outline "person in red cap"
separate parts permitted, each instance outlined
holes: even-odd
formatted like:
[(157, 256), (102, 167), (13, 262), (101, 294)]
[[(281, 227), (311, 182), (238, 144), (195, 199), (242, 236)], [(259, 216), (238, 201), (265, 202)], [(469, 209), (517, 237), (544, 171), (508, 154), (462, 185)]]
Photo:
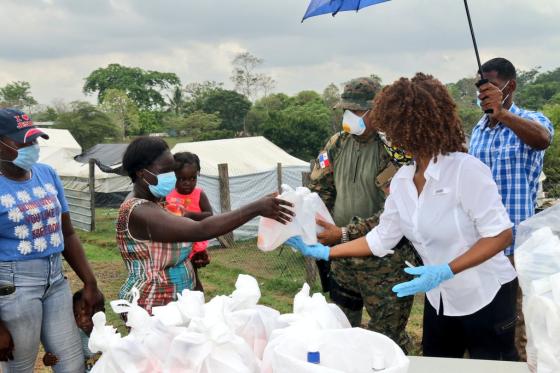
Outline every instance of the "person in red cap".
[(62, 184), (55, 170), (46, 164), (38, 163), (40, 147), (37, 143), (38, 136), (48, 139), (48, 135), (36, 127), (28, 115), (16, 109), (0, 109), (0, 359), (2, 372), (33, 372), (40, 343), (59, 358), (54, 372), (84, 372), (84, 360), (78, 329), (74, 321), (72, 298), (69, 285), (63, 273), (62, 256), (85, 284), (81, 308), (90, 315), (103, 298), (92, 270), (86, 258), (80, 241), (72, 226)]

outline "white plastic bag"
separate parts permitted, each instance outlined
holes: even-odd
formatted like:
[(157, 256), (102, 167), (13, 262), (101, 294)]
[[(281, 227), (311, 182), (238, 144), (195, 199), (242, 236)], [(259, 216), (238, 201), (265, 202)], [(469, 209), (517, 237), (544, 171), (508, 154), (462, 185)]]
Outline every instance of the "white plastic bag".
[(259, 369), (259, 364), (253, 352), (242, 338), (233, 334), (229, 327), (219, 320), (206, 317), (202, 319), (193, 319), (188, 329), (175, 338), (168, 352), (168, 357), (166, 361), (164, 371), (169, 373), (176, 372), (203, 373), (256, 373)]
[(526, 348), (529, 367), (531, 371), (540, 373), (559, 372), (560, 368), (560, 226), (560, 205), (556, 205), (522, 222), (518, 228), (516, 240), (515, 257), (515, 264), (523, 294), (523, 310), (528, 341)]
[[(359, 328), (345, 329), (321, 330), (314, 333), (304, 332), (303, 330), (295, 331), (285, 336), (279, 344), (275, 345), (271, 352), (272, 372), (277, 373), (290, 373), (294, 372), (303, 373), (368, 373), (379, 371), (386, 373), (404, 373), (408, 371), (409, 361), (397, 344), (384, 335)], [(311, 350), (317, 350), (320, 354), (320, 364), (312, 364), (307, 362), (307, 353)]]
[(164, 306), (152, 307), (152, 314), (166, 326), (188, 326), (190, 322), (193, 318), (198, 318), (202, 317), (204, 312), (203, 309), (205, 301), (203, 292), (197, 291), (192, 291), (188, 289), (184, 289), (181, 294), (177, 293), (178, 301), (171, 302)]
[(274, 329), (278, 327), (279, 312), (271, 308), (257, 304), (261, 295), (257, 280), (251, 276), (240, 274), (236, 282), (236, 288), (230, 296), (217, 296), (207, 303), (204, 307), (204, 317), (208, 319), (218, 320), (228, 326), (233, 334), (242, 338), (252, 350), (257, 358), (262, 360), (262, 355), (270, 337)]
[(276, 348), (281, 345), (294, 338), (303, 338), (310, 342), (316, 342), (317, 338), (317, 332), (324, 330), (350, 329), (351, 325), (344, 313), (337, 305), (328, 303), (322, 294), (316, 293), (310, 296), (310, 288), (308, 284), (304, 284), (301, 290), (295, 295), (293, 305), (293, 313), (281, 315), (278, 320), (278, 327), (273, 331), (268, 343), (263, 354), (261, 369), (262, 373), (273, 373), (273, 364), (276, 354)]
[(90, 338), (88, 346), (93, 353), (102, 352), (101, 356), (92, 369), (92, 373), (154, 373), (161, 372), (161, 365), (159, 361), (153, 357), (153, 353), (144, 346), (136, 338), (129, 336), (122, 338), (115, 328), (106, 325), (106, 318), (104, 313), (99, 312), (94, 315), (93, 320), (94, 326)]
[(329, 329), (350, 328), (351, 325), (344, 313), (336, 304), (328, 303), (325, 297), (320, 293), (316, 293), (310, 296), (310, 288), (306, 282), (294, 298), (293, 309), (293, 314), (284, 314), (280, 316), (279, 320), (291, 326), (303, 326), (318, 329)]
[(139, 297), (139, 293), (137, 289), (133, 287), (132, 291), (133, 299), (131, 303), (125, 300), (118, 300), (110, 302), (112, 308), (115, 313), (121, 314), (126, 313), (127, 317), (126, 325), (130, 327), (129, 335), (121, 340), (120, 344), (112, 347), (111, 353), (114, 357), (116, 353), (120, 353), (120, 360), (125, 361), (135, 361), (140, 362), (151, 372), (156, 372), (161, 371), (172, 342), (176, 336), (180, 334), (184, 328), (181, 328), (165, 325), (159, 318), (150, 316), (148, 312), (137, 304)]
[(285, 225), (269, 218), (261, 218), (259, 224), (257, 244), (258, 248), (264, 251), (271, 251), (282, 245), (288, 238), (300, 235), (306, 244), (313, 244), (317, 243), (317, 233), (321, 232), (322, 228), (316, 224), (316, 219), (320, 219), (332, 224), (335, 224), (329, 212), (317, 193), (311, 193), (309, 189), (305, 187), (299, 187), (294, 189), (287, 185), (282, 185), (282, 194), (278, 197), (294, 204), (293, 210), (295, 214), (294, 219)]

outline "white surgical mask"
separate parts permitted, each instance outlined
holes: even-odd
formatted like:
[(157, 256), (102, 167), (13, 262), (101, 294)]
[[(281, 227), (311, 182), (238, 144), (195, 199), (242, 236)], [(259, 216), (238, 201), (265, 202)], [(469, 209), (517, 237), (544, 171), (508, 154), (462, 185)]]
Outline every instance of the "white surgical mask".
[(369, 110), (360, 117), (349, 110), (345, 110), (342, 121), (343, 121), (342, 125), (343, 131), (351, 134), (359, 136), (363, 134), (366, 130), (366, 126), (363, 118), (366, 116)]

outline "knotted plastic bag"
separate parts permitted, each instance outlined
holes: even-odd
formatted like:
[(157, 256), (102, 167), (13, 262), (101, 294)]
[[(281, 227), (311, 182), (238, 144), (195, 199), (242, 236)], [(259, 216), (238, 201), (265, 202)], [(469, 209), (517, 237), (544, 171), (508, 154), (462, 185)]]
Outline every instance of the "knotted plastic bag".
[(294, 219), (285, 225), (272, 219), (262, 217), (259, 222), (258, 236), (257, 243), (258, 248), (264, 251), (272, 251), (281, 245), (289, 238), (295, 236), (301, 236), (303, 240), (306, 244), (317, 244), (317, 235), (324, 229), (316, 224), (316, 218), (329, 223), (335, 224), (328, 210), (320, 198), (317, 193), (311, 193), (309, 189), (304, 187), (299, 187), (294, 189), (287, 185), (282, 185), (282, 194), (278, 197), (294, 204), (293, 210), (295, 214)]
[(101, 356), (92, 369), (92, 373), (149, 373), (161, 371), (161, 365), (159, 361), (153, 358), (153, 353), (144, 346), (136, 338), (129, 336), (122, 338), (115, 328), (106, 325), (106, 318), (104, 312), (98, 312), (93, 317), (94, 326), (90, 338), (88, 346), (93, 353), (102, 352)]
[(166, 372), (213, 373), (257, 373), (259, 369), (259, 364), (252, 350), (242, 338), (234, 334), (228, 326), (217, 318), (207, 317), (200, 319), (192, 319), (188, 329), (175, 338), (169, 350), (164, 370)]
[(278, 320), (280, 313), (272, 308), (257, 304), (261, 296), (261, 293), (257, 281), (254, 277), (240, 274), (235, 285), (236, 288), (227, 300), (224, 311), (224, 321), (232, 330), (237, 335), (244, 339), (253, 351), (258, 359), (262, 359), (263, 352), (273, 331), (278, 327)]
[[(140, 360), (141, 356), (145, 360), (144, 364), (151, 369), (151, 373), (161, 371), (173, 339), (185, 329), (171, 326), (167, 326), (157, 318), (152, 316), (144, 309), (138, 305), (139, 293), (137, 289), (133, 287), (132, 291), (133, 301), (129, 302), (125, 300), (117, 300), (110, 303), (112, 308), (115, 313), (122, 314), (126, 313), (127, 317), (126, 325), (131, 328), (128, 336), (122, 339), (121, 344), (125, 342), (130, 345), (122, 351), (122, 360), (127, 361), (132, 359), (133, 354), (140, 356), (135, 358)], [(113, 355), (118, 349), (122, 345), (118, 345), (112, 348)]]

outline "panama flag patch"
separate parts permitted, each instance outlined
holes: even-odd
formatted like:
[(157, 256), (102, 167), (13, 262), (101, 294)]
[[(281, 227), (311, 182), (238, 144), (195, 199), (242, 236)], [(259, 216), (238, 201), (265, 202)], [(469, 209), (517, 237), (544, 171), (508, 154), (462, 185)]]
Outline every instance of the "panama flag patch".
[(330, 166), (330, 160), (329, 160), (327, 152), (324, 152), (320, 154), (318, 158), (321, 169), (326, 168)]

